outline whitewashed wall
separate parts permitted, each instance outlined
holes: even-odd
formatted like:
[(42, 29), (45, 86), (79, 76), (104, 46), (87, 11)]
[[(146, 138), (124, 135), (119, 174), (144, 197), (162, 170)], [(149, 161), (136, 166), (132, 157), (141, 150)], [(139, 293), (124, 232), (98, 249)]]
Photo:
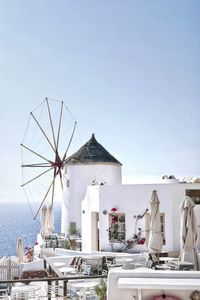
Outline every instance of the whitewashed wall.
[[(114, 164), (102, 163), (102, 164), (72, 165), (66, 166), (65, 177), (66, 184), (65, 187), (63, 201), (62, 205), (61, 226), (61, 232), (67, 234), (68, 232), (70, 222), (76, 222), (78, 227), (81, 231), (81, 219), (82, 215), (81, 210), (81, 203), (85, 196), (86, 192), (87, 186), (91, 185), (94, 179), (97, 183), (105, 182), (108, 184), (121, 184), (122, 180), (121, 175), (121, 165)], [(67, 180), (69, 184), (69, 187), (67, 187)]]
[[(126, 240), (132, 237), (134, 233), (135, 223), (134, 215), (143, 214), (146, 208), (150, 209), (150, 199), (153, 190), (156, 190), (160, 201), (160, 212), (165, 214), (165, 230), (166, 244), (163, 248), (163, 251), (179, 251), (180, 245), (180, 205), (185, 195), (185, 189), (200, 189), (200, 184), (137, 184), (133, 185), (107, 185), (99, 186), (99, 199), (97, 193), (93, 199), (97, 205), (95, 209), (97, 211), (98, 201), (99, 201), (99, 226), (100, 250), (111, 250), (108, 239), (108, 231), (109, 226), (108, 219), (108, 214), (114, 206), (118, 209), (117, 212), (121, 212), (126, 214)], [(89, 221), (90, 217), (89, 211), (92, 200), (91, 190), (85, 199), (84, 207), (88, 209), (88, 214), (84, 221), (83, 227), (87, 228), (88, 234), (91, 230), (91, 222)], [(198, 224), (200, 227), (200, 204), (195, 207)], [(134, 249), (134, 251), (143, 251), (147, 250), (146, 245), (137, 245)], [(138, 222), (138, 226), (145, 230), (144, 218)], [(91, 249), (90, 244), (90, 240), (85, 251), (89, 251)], [(107, 214), (102, 214), (105, 209)], [(198, 246), (200, 249), (200, 240)], [(86, 234), (84, 238), (88, 238)], [(119, 246), (119, 243), (114, 246)], [(86, 241), (82, 242), (86, 244)]]
[[(192, 292), (191, 286), (196, 280), (200, 280), (200, 271), (176, 271), (170, 272), (165, 270), (159, 271), (161, 270), (156, 270), (148, 269), (148, 271), (145, 271), (139, 268), (132, 270), (127, 270), (119, 268), (111, 268), (108, 275), (107, 290), (107, 300), (138, 299), (137, 294), (137, 289), (132, 288), (132, 289), (128, 288), (124, 289), (118, 288), (118, 282), (119, 278), (144, 278), (143, 281), (145, 284), (146, 278), (164, 278), (165, 282), (160, 289), (150, 286), (150, 283), (145, 289), (141, 289), (142, 296), (142, 300), (147, 300), (151, 299), (156, 295), (162, 295), (164, 291), (168, 295), (172, 295), (180, 298), (177, 299), (187, 300), (192, 298), (190, 296)], [(169, 278), (176, 278), (177, 284), (181, 282), (182, 278), (191, 280), (189, 281), (194, 281), (193, 283), (189, 282), (186, 285), (184, 289), (180, 290), (180, 287), (176, 289), (175, 288), (171, 289), (171, 282), (169, 282)]]
[(82, 250), (85, 252), (89, 252), (97, 250), (98, 249), (94, 249), (93, 244), (94, 246), (94, 241), (95, 237), (93, 231), (93, 222), (91, 212), (99, 212), (99, 186), (91, 186), (87, 188), (87, 191), (83, 202), (82, 203)]

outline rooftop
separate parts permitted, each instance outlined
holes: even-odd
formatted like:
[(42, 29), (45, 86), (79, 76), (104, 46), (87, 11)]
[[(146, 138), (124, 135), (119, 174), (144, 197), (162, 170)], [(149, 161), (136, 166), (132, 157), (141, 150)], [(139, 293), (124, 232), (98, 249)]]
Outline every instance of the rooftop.
[(113, 156), (99, 143), (97, 141), (94, 134), (92, 134), (92, 136), (89, 141), (84, 144), (81, 148), (67, 159), (66, 164), (81, 164), (100, 163), (108, 163), (122, 165), (117, 159)]

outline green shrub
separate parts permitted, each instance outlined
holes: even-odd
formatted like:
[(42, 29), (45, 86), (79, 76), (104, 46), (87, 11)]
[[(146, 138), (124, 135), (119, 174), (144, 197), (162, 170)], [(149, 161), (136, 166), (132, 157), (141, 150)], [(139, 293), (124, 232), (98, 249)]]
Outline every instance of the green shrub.
[(104, 300), (106, 299), (107, 289), (107, 285), (104, 279), (102, 278), (101, 277), (100, 282), (95, 288), (96, 295), (99, 296), (100, 300)]

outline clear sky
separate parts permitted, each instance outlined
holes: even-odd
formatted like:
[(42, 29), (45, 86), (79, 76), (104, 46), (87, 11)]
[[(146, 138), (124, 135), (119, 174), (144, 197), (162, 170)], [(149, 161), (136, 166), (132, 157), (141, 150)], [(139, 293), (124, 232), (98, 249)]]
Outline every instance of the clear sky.
[(63, 100), (77, 120), (79, 134), (75, 136), (80, 146), (88, 140), (93, 132), (100, 143), (123, 164), (123, 174), (124, 182), (131, 182), (159, 180), (163, 174), (181, 176), (200, 176), (200, 16), (200, 0), (170, 0), (166, 1), (156, 0), (149, 1), (89, 0), (80, 1), (54, 0), (17, 0), (0, 0), (0, 101), (1, 105), (0, 130), (1, 137), (0, 158), (0, 199), (22, 199), (24, 195), (20, 187), (21, 179), (21, 165), (20, 146), (30, 112), (47, 97)]

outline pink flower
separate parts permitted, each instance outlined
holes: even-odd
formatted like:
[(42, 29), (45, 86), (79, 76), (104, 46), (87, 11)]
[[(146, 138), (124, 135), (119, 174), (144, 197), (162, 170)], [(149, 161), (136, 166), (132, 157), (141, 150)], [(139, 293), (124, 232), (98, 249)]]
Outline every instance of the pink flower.
[(112, 223), (115, 223), (117, 221), (117, 217), (116, 216), (112, 216)]
[(113, 212), (117, 211), (117, 208), (112, 208), (111, 211)]
[(131, 240), (127, 240), (128, 245), (129, 244), (132, 244), (134, 242)]
[(141, 238), (138, 242), (138, 244), (143, 245), (145, 242), (145, 238)]

